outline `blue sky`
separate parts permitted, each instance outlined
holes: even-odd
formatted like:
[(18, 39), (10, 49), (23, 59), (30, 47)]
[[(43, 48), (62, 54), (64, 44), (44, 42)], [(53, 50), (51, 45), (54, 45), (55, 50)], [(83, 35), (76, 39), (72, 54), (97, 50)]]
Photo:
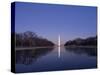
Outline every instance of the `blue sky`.
[(62, 44), (66, 42), (68, 40), (70, 40), (78, 37), (85, 38), (91, 36), (95, 36), (97, 33), (97, 8), (95, 7), (80, 6), (64, 5), (59, 5), (47, 4), (43, 4), (29, 3), (17, 2), (16, 5), (15, 9), (16, 13), (15, 18), (15, 28), (16, 32), (21, 32), (30, 31), (34, 32), (38, 35), (48, 39), (54, 42), (55, 43), (57, 43), (58, 36), (60, 33), (61, 38), (61, 42)]

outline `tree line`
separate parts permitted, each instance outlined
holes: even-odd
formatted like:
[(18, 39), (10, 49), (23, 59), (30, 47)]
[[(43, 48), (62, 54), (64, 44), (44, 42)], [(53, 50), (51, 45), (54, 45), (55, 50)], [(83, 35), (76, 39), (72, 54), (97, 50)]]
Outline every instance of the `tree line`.
[(85, 39), (79, 38), (75, 38), (77, 39), (67, 41), (64, 45), (65, 46), (73, 46), (71, 45), (78, 46), (97, 46), (97, 36), (93, 36), (95, 37), (89, 37)]
[(54, 46), (54, 43), (44, 38), (37, 36), (37, 34), (33, 32), (29, 31), (25, 31), (27, 32), (19, 33), (15, 33), (15, 41), (16, 47), (37, 47), (50, 46)]

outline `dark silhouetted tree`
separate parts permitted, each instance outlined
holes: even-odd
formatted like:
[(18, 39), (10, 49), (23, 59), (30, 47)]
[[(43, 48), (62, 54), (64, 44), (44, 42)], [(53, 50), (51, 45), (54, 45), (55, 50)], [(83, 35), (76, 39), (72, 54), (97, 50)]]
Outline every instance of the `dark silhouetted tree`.
[(22, 33), (15, 33), (15, 39), (16, 37), (15, 44), (16, 42), (16, 47), (31, 47), (44, 46), (54, 46), (54, 43), (44, 38), (38, 37), (36, 34), (36, 33), (29, 31)]

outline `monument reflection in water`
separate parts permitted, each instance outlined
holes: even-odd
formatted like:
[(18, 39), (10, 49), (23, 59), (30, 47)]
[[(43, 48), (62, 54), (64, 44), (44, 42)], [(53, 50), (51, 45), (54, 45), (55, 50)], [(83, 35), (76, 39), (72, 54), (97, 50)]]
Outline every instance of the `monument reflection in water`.
[(59, 48), (57, 47), (53, 47), (55, 48), (41, 48), (37, 49), (23, 50), (17, 50), (16, 53), (16, 71), (17, 73), (30, 72), (48, 71), (59, 70), (68, 70), (79, 69), (83, 69), (96, 68), (97, 66), (97, 58), (96, 60), (97, 54), (97, 49), (95, 48), (69, 48), (61, 47), (60, 50), (60, 58), (58, 53), (59, 49), (58, 51)]

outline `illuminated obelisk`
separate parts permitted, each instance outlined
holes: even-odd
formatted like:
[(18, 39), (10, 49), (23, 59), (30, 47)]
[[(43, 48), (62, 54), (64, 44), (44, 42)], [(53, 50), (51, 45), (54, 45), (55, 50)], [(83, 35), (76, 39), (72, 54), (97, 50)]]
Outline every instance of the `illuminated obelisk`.
[(58, 37), (58, 57), (60, 57), (60, 34)]

